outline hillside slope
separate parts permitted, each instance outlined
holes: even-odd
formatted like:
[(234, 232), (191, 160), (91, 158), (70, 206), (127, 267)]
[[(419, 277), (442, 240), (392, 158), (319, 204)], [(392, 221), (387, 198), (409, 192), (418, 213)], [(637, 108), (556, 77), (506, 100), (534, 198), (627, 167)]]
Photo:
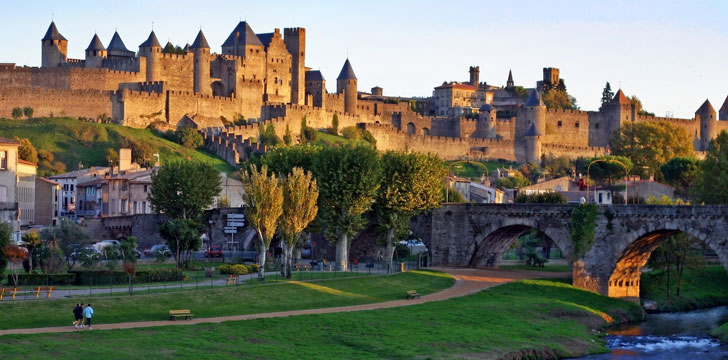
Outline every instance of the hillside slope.
[(4, 119), (0, 118), (0, 136), (10, 138), (17, 137), (28, 138), (37, 150), (45, 149), (51, 151), (56, 159), (66, 164), (67, 171), (79, 169), (79, 162), (85, 167), (107, 165), (106, 154), (108, 149), (118, 150), (122, 145), (124, 139), (147, 143), (160, 157), (161, 162), (187, 159), (211, 163), (219, 171), (231, 174), (236, 170), (220, 158), (204, 149), (194, 150), (187, 149), (180, 145), (159, 136), (147, 129), (138, 129), (112, 124), (91, 123), (69, 118), (38, 118), (19, 120)]

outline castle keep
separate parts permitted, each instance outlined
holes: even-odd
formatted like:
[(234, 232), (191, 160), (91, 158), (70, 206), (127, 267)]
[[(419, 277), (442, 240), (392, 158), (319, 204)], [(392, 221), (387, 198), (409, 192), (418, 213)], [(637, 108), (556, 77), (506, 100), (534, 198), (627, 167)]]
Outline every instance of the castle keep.
[[(129, 50), (117, 31), (106, 47), (97, 35), (93, 35), (82, 60), (68, 57), (68, 42), (52, 21), (42, 40), (42, 64), (40, 68), (0, 64), (0, 117), (10, 117), (13, 108), (31, 106), (39, 116), (55, 115), (96, 119), (105, 118), (126, 126), (142, 128), (152, 125), (164, 128), (194, 127), (203, 132), (206, 146), (234, 165), (252, 152), (265, 152), (265, 148), (254, 143), (259, 136), (260, 125), (272, 124), (280, 137), (289, 129), (294, 138), (300, 135), (301, 118), (306, 117), (308, 126), (321, 129), (330, 127), (334, 116), (338, 117), (339, 127), (358, 126), (373, 133), (380, 150), (404, 150), (434, 152), (446, 159), (469, 157), (497, 158), (523, 162), (538, 161), (542, 155), (591, 156), (607, 153), (610, 135), (624, 123), (648, 121), (668, 122), (684, 129), (694, 138), (695, 151), (705, 151), (709, 141), (728, 125), (728, 98), (720, 110), (720, 118), (707, 99), (690, 120), (640, 115), (621, 90), (600, 111), (548, 110), (541, 99), (543, 90), (560, 83), (558, 68), (544, 68), (544, 77), (524, 101), (502, 96), (504, 89), (479, 82), (479, 67), (470, 67), (470, 80), (462, 83), (452, 82), (436, 87), (432, 98), (412, 100), (384, 96), (382, 88), (374, 87), (370, 93), (360, 92), (352, 63), (347, 58), (336, 80), (336, 93), (327, 93), (325, 75), (306, 66), (306, 32), (304, 28), (275, 29), (269, 33), (255, 33), (247, 21), (238, 23), (222, 44), (219, 53), (213, 51), (203, 32), (199, 31), (193, 43), (179, 53), (165, 53), (153, 30), (136, 51)], [(241, 116), (249, 120), (249, 125), (231, 125), (230, 121)], [(509, 73), (507, 87), (514, 87), (513, 76)]]

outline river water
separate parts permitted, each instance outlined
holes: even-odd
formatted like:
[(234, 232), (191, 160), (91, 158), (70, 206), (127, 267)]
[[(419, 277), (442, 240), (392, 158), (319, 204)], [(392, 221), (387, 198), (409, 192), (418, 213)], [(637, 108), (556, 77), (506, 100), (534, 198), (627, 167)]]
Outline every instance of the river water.
[(648, 316), (647, 320), (639, 324), (618, 326), (608, 330), (606, 340), (611, 353), (584, 357), (578, 359), (602, 360), (606, 359), (613, 360), (620, 359), (639, 360), (648, 359), (653, 360), (678, 359), (697, 360), (728, 359), (728, 346), (721, 343), (709, 336), (710, 331), (728, 321), (728, 306), (723, 306), (709, 309), (675, 313), (653, 314)]

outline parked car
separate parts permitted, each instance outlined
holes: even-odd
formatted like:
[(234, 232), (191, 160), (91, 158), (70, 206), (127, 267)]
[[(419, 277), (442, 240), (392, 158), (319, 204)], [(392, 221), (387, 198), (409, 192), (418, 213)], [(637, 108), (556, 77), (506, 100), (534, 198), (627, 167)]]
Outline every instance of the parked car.
[(144, 255), (148, 257), (153, 256), (155, 256), (156, 253), (160, 252), (166, 256), (167, 257), (173, 256), (168, 246), (163, 244), (159, 244), (151, 247), (151, 248), (144, 251)]
[(223, 252), (221, 247), (219, 246), (211, 246), (211, 247), (204, 251), (204, 257), (208, 258), (215, 257), (223, 257)]

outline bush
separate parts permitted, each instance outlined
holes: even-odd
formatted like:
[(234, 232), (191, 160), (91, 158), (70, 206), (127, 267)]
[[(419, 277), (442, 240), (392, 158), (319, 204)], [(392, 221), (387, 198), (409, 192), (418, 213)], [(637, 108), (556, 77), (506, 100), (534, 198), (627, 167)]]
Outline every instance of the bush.
[(313, 142), (317, 140), (318, 133), (317, 133), (316, 129), (306, 126), (303, 130), (303, 134), (304, 143)]
[(18, 119), (22, 117), (23, 115), (23, 109), (19, 107), (16, 107), (12, 109), (12, 115), (13, 119)]
[(361, 138), (361, 129), (355, 126), (347, 126), (349, 127), (344, 127), (342, 130), (342, 136), (347, 139), (352, 140), (356, 140)]
[(250, 264), (252, 265), (247, 265), (249, 273), (257, 273), (259, 270), (259, 265), (257, 264)]
[[(110, 271), (108, 270), (76, 270), (68, 272), (75, 275), (75, 280), (74, 284), (79, 285), (108, 285), (112, 283), (119, 284), (128, 282), (128, 276), (125, 271), (117, 270)], [(140, 283), (145, 282), (179, 281), (184, 279), (184, 274), (181, 269), (173, 268), (158, 268), (146, 270), (137, 271), (135, 275), (135, 281)]]
[(176, 137), (179, 143), (185, 147), (193, 149), (199, 148), (203, 144), (203, 140), (201, 136), (198, 131), (192, 128), (184, 128), (176, 132)]
[(32, 107), (24, 107), (23, 109), (23, 113), (27, 118), (31, 118), (33, 115), (34, 111)]
[(546, 192), (544, 193), (532, 194), (528, 195), (523, 193), (518, 195), (515, 200), (516, 203), (545, 203), (562, 204), (566, 204), (568, 201), (563, 194), (556, 192)]
[(65, 285), (72, 284), (76, 278), (76, 274), (34, 274), (18, 274), (18, 284), (13, 284), (12, 275), (8, 275), (8, 283), (12, 286), (35, 285)]
[(395, 254), (396, 258), (400, 259), (404, 259), (410, 255), (410, 250), (408, 246), (406, 245), (401, 243), (397, 243), (395, 247)]
[(218, 269), (221, 274), (240, 275), (244, 275), (250, 273), (249, 268), (249, 267), (243, 264), (233, 264), (235, 265), (223, 264), (225, 265), (221, 265)]

